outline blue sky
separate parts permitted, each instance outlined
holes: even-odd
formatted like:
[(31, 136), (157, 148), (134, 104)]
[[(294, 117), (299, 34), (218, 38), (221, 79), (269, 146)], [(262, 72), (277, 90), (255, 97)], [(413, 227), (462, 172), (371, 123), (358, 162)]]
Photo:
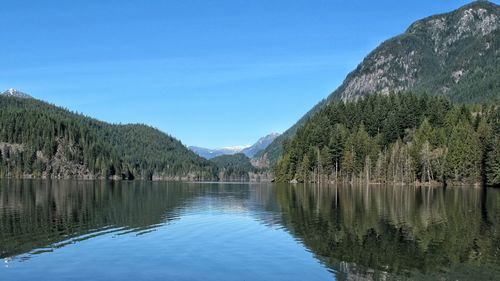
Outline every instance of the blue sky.
[(97, 1), (41, 1), (1, 0), (0, 15), (0, 89), (15, 87), (35, 97), (105, 121), (116, 123), (144, 123), (156, 127), (181, 140), (184, 144), (211, 147), (251, 144), (260, 137), (272, 132), (282, 132), (295, 123), (304, 113), (338, 87), (347, 74), (374, 48), (384, 40), (403, 32), (413, 21), (432, 14), (446, 12), (459, 7), (470, 1), (321, 1), (241, 0)]

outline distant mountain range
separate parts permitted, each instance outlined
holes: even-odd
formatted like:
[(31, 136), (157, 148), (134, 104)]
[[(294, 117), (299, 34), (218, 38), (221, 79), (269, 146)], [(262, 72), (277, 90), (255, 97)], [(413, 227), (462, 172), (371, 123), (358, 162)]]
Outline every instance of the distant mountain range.
[(187, 147), (191, 150), (200, 156), (207, 159), (211, 159), (219, 156), (226, 155), (232, 155), (236, 154), (241, 153), (245, 155), (250, 158), (252, 158), (258, 153), (263, 150), (277, 138), (281, 134), (277, 133), (272, 133), (259, 139), (255, 144), (251, 145), (241, 146), (225, 147), (213, 149), (206, 148), (194, 146)]
[(347, 102), (357, 100), (367, 95), (379, 93), (386, 95), (391, 92), (410, 91), (420, 94), (438, 95), (447, 97), (453, 101), (470, 103), (493, 102), (500, 102), (500, 6), (486, 1), (476, 1), (454, 11), (425, 18), (410, 25), (406, 32), (384, 42), (374, 50), (350, 73), (339, 87), (325, 99), (321, 101), (293, 126), (286, 131), (264, 150), (255, 156), (262, 167), (269, 167), (274, 165), (282, 154), (284, 141), (293, 137), (298, 129), (311, 117), (333, 101), (340, 100)]
[(250, 147), (250, 145), (246, 146), (240, 146), (228, 147), (224, 147), (213, 149), (206, 148), (194, 146), (189, 146), (188, 148), (200, 156), (206, 159), (210, 159), (223, 155), (233, 155), (239, 153), (244, 149)]
[(263, 150), (267, 148), (276, 138), (280, 136), (280, 134), (278, 133), (273, 133), (261, 138), (254, 144), (253, 145), (242, 150), (242, 153), (246, 155), (247, 157), (252, 158), (258, 153)]

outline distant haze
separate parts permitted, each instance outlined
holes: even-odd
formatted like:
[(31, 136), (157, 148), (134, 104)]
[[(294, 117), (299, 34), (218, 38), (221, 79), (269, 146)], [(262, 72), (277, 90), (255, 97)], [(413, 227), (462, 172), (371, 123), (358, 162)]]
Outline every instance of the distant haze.
[(255, 144), (251, 145), (237, 146), (217, 148), (213, 149), (193, 146), (188, 147), (200, 156), (209, 159), (219, 156), (224, 155), (233, 155), (239, 153), (244, 153), (247, 157), (252, 158), (258, 153), (266, 148), (271, 144), (273, 140), (277, 138), (281, 134), (277, 133), (273, 133), (259, 139)]

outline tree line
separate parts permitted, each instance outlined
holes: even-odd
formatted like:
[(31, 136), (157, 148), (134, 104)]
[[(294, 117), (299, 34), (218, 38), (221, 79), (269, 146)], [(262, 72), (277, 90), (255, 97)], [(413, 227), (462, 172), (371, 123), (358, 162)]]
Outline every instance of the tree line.
[(0, 96), (0, 177), (86, 178), (161, 179), (212, 180), (217, 179), (217, 167), (188, 150), (180, 141), (154, 128), (142, 124), (122, 125), (105, 123), (38, 100)]
[(265, 172), (257, 168), (252, 165), (250, 160), (244, 153), (238, 153), (233, 155), (222, 155), (213, 158), (209, 160), (218, 167), (219, 171), (219, 178), (223, 181), (250, 181), (251, 179), (250, 175)]
[(443, 97), (405, 93), (394, 93), (387, 95), (371, 95), (357, 101), (345, 103), (337, 101), (331, 102), (314, 115), (299, 129), (294, 137), (284, 142), (284, 152), (274, 169), (276, 180), (280, 182), (315, 182), (336, 181), (353, 182), (417, 184), (471, 184), (484, 183), (490, 185), (500, 185), (500, 109), (498, 104), (482, 105), (455, 104)]

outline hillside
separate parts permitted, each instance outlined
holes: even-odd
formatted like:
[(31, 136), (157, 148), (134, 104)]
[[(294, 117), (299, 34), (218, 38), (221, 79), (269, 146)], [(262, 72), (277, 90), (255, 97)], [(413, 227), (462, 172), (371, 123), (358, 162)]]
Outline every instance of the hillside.
[(479, 184), (500, 185), (500, 109), (498, 105), (468, 106), (453, 103), (442, 97), (401, 93), (385, 95), (370, 95), (362, 99), (345, 103), (341, 101), (331, 102), (307, 121), (289, 141), (285, 142), (283, 156), (278, 162), (275, 169), (276, 180), (282, 182), (337, 182), (423, 184)]
[(273, 166), (281, 155), (283, 141), (290, 138), (312, 115), (334, 100), (353, 101), (370, 94), (409, 91), (419, 94), (440, 95), (457, 102), (476, 103), (496, 101), (500, 100), (500, 27), (500, 6), (484, 1), (477, 1), (449, 13), (432, 16), (418, 21), (410, 25), (406, 32), (384, 42), (369, 54), (332, 94), (310, 111), (292, 127), (276, 140), (264, 151), (257, 155), (256, 160), (262, 166)]
[(380, 93), (387, 94), (391, 91), (405, 91), (410, 90), (416, 93), (425, 93), (445, 96), (454, 101), (461, 102), (475, 103), (499, 99), (500, 83), (500, 12), (500, 6), (484, 1), (477, 1), (449, 13), (432, 16), (415, 22), (402, 34), (386, 41), (369, 54), (357, 68), (349, 74), (342, 84), (329, 98), (347, 101), (352, 101), (369, 94)]
[(218, 177), (223, 181), (237, 181), (241, 182), (245, 181), (258, 182), (267, 182), (271, 180), (271, 176), (268, 171), (264, 171), (253, 166), (249, 158), (245, 154), (241, 153), (239, 153), (232, 155), (226, 155), (218, 156), (209, 160), (217, 167), (219, 172)]
[(322, 100), (308, 112), (296, 123), (282, 134), (276, 138), (263, 150), (255, 154), (251, 161), (252, 161), (253, 165), (260, 168), (269, 168), (275, 165), (282, 154), (283, 150), (283, 142), (288, 139), (294, 136), (296, 132), (313, 114), (317, 112), (326, 104), (326, 100)]
[(190, 151), (178, 140), (146, 125), (135, 124), (127, 125), (114, 125), (99, 121), (32, 98), (21, 98), (10, 95), (0, 95), (0, 177), (57, 178), (83, 178), (164, 179), (209, 180), (217, 179), (217, 167)]

